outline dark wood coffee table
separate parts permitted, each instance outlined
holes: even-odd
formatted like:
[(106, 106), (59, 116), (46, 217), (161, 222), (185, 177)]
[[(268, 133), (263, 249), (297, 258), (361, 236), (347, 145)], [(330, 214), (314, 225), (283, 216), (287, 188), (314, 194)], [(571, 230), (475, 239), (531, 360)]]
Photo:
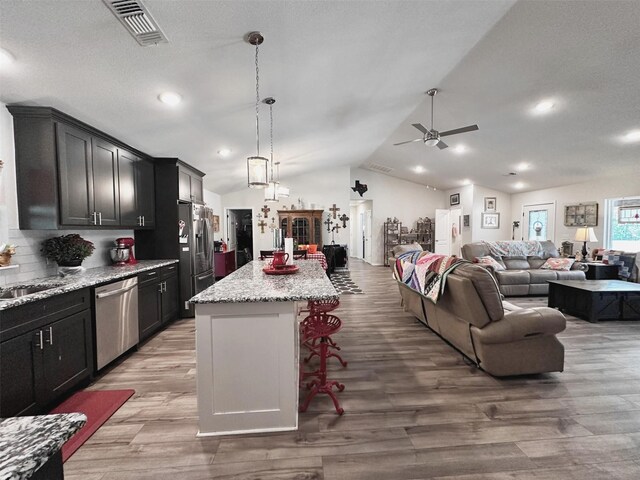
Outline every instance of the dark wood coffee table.
[(548, 306), (557, 308), (570, 314), (582, 317), (594, 323), (600, 320), (608, 320), (613, 319), (617, 320), (640, 319), (640, 284), (616, 280), (549, 280), (549, 289)]

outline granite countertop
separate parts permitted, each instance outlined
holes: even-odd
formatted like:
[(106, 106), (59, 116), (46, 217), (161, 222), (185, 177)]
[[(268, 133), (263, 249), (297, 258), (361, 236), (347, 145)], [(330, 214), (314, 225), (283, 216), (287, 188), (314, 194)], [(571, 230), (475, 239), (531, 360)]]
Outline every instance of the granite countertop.
[(199, 304), (216, 303), (273, 302), (295, 301), (329, 299), (336, 299), (340, 297), (317, 260), (298, 260), (294, 263), (301, 268), (297, 273), (289, 275), (267, 275), (262, 270), (267, 263), (263, 261), (253, 261), (239, 269), (207, 289), (190, 299), (191, 303)]
[(28, 479), (54, 455), (64, 444), (67, 440), (83, 427), (87, 419), (85, 415), (80, 413), (73, 413), (69, 414), (62, 414), (8, 418), (0, 421), (0, 479), (15, 480)]
[(42, 291), (16, 298), (0, 300), (0, 311), (10, 308), (80, 289), (94, 286), (129, 277), (148, 270), (177, 263), (179, 260), (139, 260), (136, 265), (117, 266), (106, 266), (87, 269), (82, 273), (63, 277), (55, 276), (8, 284), (0, 288), (0, 293), (10, 289), (30, 286), (45, 287), (54, 287)]

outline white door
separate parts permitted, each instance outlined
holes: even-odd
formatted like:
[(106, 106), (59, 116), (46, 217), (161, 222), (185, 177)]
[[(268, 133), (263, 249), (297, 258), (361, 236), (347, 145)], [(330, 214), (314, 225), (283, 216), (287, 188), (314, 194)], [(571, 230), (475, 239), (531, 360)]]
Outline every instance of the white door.
[(236, 249), (237, 240), (236, 239), (236, 231), (237, 217), (236, 212), (232, 210), (227, 210), (227, 223), (226, 227), (227, 241), (227, 247), (229, 251)]
[(435, 244), (434, 253), (446, 255), (450, 255), (451, 245), (451, 233), (450, 210), (441, 209), (437, 209), (435, 217)]
[(542, 203), (544, 204), (523, 205), (523, 219), (521, 229), (521, 238), (524, 240), (536, 240), (540, 241), (549, 240), (554, 240), (555, 234), (555, 203)]
[(369, 263), (371, 263), (371, 241), (372, 219), (372, 211), (368, 209), (365, 213), (365, 217), (363, 233), (364, 241), (364, 260)]

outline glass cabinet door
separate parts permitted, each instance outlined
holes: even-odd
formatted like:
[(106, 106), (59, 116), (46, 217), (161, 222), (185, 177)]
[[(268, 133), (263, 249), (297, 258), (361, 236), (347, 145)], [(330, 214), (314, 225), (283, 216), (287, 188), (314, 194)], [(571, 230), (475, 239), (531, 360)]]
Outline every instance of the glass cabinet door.
[(313, 243), (317, 245), (321, 245), (322, 243), (322, 224), (321, 219), (317, 218), (313, 218), (314, 226), (314, 230), (313, 235), (314, 233)]
[(288, 227), (288, 218), (282, 218), (280, 221), (280, 228), (284, 231), (285, 235), (286, 236), (284, 237), (289, 236)]
[(292, 221), (292, 237), (300, 244), (308, 244), (310, 239), (310, 226), (308, 218), (293, 218)]

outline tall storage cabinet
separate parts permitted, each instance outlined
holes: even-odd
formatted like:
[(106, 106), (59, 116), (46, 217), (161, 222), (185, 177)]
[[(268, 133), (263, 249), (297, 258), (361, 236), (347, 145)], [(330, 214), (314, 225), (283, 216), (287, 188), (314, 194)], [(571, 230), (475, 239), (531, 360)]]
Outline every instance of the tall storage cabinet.
[(294, 239), (299, 244), (316, 244), (320, 250), (322, 247), (322, 220), (323, 210), (277, 210), (280, 227), (286, 232), (286, 236)]

